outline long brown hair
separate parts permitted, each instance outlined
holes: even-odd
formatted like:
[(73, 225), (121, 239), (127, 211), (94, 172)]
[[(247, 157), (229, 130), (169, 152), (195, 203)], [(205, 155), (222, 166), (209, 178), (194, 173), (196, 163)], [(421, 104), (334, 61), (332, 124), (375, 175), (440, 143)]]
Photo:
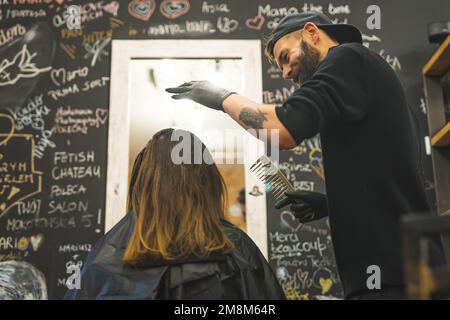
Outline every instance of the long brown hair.
[[(135, 226), (123, 258), (126, 263), (134, 264), (149, 256), (157, 257), (169, 260), (180, 259), (191, 256), (204, 256), (213, 251), (218, 251), (228, 252), (234, 250), (234, 245), (225, 234), (221, 223), (227, 206), (226, 187), (222, 177), (213, 161), (208, 162), (194, 163), (194, 149), (198, 152), (201, 145), (202, 157), (212, 159), (207, 147), (193, 134), (184, 130), (164, 129), (155, 134), (138, 156), (133, 166), (128, 197), (128, 210), (136, 213)], [(191, 152), (188, 157), (191, 161), (178, 164), (172, 159), (174, 147), (179, 143), (173, 139), (175, 132), (185, 138), (190, 138)]]

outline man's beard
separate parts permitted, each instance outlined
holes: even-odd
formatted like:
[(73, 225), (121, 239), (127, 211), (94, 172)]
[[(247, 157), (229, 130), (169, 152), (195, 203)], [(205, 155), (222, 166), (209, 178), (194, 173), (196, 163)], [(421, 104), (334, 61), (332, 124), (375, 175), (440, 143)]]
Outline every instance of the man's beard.
[(292, 79), (293, 82), (298, 85), (302, 85), (306, 81), (313, 75), (317, 68), (320, 62), (320, 55), (319, 51), (309, 45), (302, 39), (300, 45), (302, 53), (299, 57), (297, 64), (294, 70), (294, 73)]

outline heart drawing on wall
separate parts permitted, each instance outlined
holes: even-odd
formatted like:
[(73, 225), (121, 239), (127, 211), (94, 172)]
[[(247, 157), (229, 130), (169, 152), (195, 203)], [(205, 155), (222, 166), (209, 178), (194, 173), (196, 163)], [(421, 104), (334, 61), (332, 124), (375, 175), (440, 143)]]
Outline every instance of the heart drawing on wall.
[(96, 118), (98, 122), (99, 120), (99, 124), (105, 124), (108, 116), (108, 110), (106, 109), (97, 108), (96, 111)]
[(128, 7), (128, 11), (130, 15), (136, 18), (144, 21), (148, 21), (153, 14), (156, 8), (156, 5), (155, 0), (134, 0), (129, 3)]
[(30, 241), (32, 245), (33, 250), (36, 251), (37, 251), (42, 244), (42, 243), (44, 239), (44, 235), (42, 234), (37, 234), (39, 235), (34, 235), (30, 237)]
[(302, 225), (291, 212), (287, 211), (283, 211), (280, 216), (281, 220), (281, 222), (283, 225), (291, 230), (291, 232), (297, 232)]
[(257, 16), (254, 18), (250, 18), (246, 20), (245, 25), (249, 28), (255, 30), (261, 30), (262, 27), (265, 20), (266, 19), (262, 16)]
[(329, 278), (322, 278), (322, 276), (319, 280), (319, 284), (320, 284), (322, 290), (321, 294), (325, 294), (328, 293), (331, 288), (333, 284), (333, 281)]
[(163, 15), (167, 18), (171, 19), (175, 19), (187, 13), (190, 9), (190, 4), (188, 0), (164, 0), (160, 5), (160, 10)]

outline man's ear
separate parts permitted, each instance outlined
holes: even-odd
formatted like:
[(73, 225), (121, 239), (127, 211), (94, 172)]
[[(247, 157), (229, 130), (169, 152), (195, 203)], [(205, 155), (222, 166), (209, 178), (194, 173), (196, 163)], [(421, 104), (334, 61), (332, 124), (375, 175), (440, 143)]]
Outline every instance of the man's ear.
[(309, 23), (306, 23), (303, 29), (305, 31), (304, 35), (307, 35), (308, 39), (314, 44), (316, 44), (319, 40), (319, 36), (320, 32), (318, 27), (313, 23), (311, 22), (307, 22)]

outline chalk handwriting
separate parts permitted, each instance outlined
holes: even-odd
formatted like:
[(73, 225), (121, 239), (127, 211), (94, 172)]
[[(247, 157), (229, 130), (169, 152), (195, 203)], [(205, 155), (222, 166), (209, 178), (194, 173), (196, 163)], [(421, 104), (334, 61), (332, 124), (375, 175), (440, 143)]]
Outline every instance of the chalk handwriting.
[(314, 241), (301, 241), (290, 243), (281, 243), (271, 242), (271, 254), (278, 255), (279, 258), (283, 256), (301, 256), (312, 252), (316, 253), (320, 256), (323, 256), (324, 251), (327, 249), (326, 245), (322, 242), (320, 237), (316, 237)]
[(370, 36), (363, 33), (362, 36), (363, 41), (378, 42), (382, 42), (382, 39), (380, 38), (376, 35), (370, 35)]
[[(87, 151), (74, 152), (60, 151), (55, 151), (54, 154), (52, 173), (53, 180), (70, 179), (97, 178), (101, 178), (101, 167), (98, 165), (82, 165), (96, 162), (95, 161), (95, 150), (89, 150)], [(85, 194), (87, 190), (85, 186), (78, 184), (70, 184), (63, 187), (56, 185), (51, 186), (51, 198), (62, 196)], [(63, 167), (60, 165), (68, 165), (66, 164), (72, 165), (69, 167)]]
[(100, 41), (94, 41), (96, 42), (92, 45), (88, 44), (90, 43), (86, 43), (85, 42), (84, 47), (87, 52), (84, 56), (85, 59), (88, 59), (92, 57), (91, 62), (91, 67), (95, 66), (97, 61), (101, 61), (103, 55), (108, 57), (109, 53), (105, 50), (105, 48), (109, 43), (111, 40), (111, 38), (105, 38), (104, 40)]
[(82, 43), (85, 44), (87, 43), (90, 44), (97, 42), (103, 41), (106, 39), (111, 39), (113, 34), (113, 32), (111, 28), (110, 30), (102, 31), (94, 31), (84, 35), (83, 34), (83, 38)]
[(294, 181), (293, 184), (295, 190), (308, 191), (314, 191), (315, 189), (315, 182), (311, 181)]
[(330, 15), (345, 14), (350, 14), (351, 12), (349, 5), (338, 5), (336, 6), (331, 3), (328, 6), (328, 12)]
[(42, 159), (44, 155), (44, 151), (49, 147), (53, 148), (57, 145), (51, 140), (55, 129), (46, 129), (44, 117), (49, 114), (50, 110), (43, 102), (43, 95), (41, 94), (29, 100), (29, 102), (26, 107), (16, 110), (11, 110), (16, 121), (16, 129), (19, 131), (25, 128), (26, 126), (30, 126), (34, 129), (39, 131), (39, 134), (36, 134), (37, 141), (33, 151), (35, 156), (40, 159)]
[(40, 212), (41, 206), (41, 199), (28, 199), (26, 200), (17, 202), (17, 207), (19, 216), (22, 215), (34, 215), (38, 216)]
[(297, 162), (291, 157), (290, 157), (288, 162), (284, 161), (279, 163), (279, 167), (286, 175), (286, 176), (290, 178), (288, 179), (295, 180), (295, 173), (298, 172), (308, 172), (306, 173), (312, 172), (312, 169), (310, 164)]
[(263, 99), (264, 103), (270, 104), (277, 103), (283, 103), (288, 97), (292, 95), (296, 88), (294, 85), (289, 88), (284, 87), (280, 89), (277, 89), (273, 91), (269, 90), (264, 90), (263, 93)]
[(26, 33), (26, 29), (23, 25), (19, 24), (17, 24), (5, 30), (4, 29), (0, 29), (0, 46), (9, 42), (16, 38), (25, 34)]
[(88, 76), (89, 71), (88, 67), (84, 66), (86, 67), (79, 67), (75, 69), (69, 70), (68, 70), (64, 68), (59, 68), (51, 70), (50, 74), (52, 82), (56, 85), (59, 86), (70, 82), (78, 78), (84, 78)]
[(263, 5), (258, 6), (258, 16), (272, 17), (281, 17), (285, 16), (289, 14), (295, 14), (299, 12), (299, 10), (298, 9), (294, 7), (290, 7), (272, 8), (270, 4), (266, 4), (268, 5), (262, 6)]
[(310, 11), (314, 11), (323, 12), (323, 6), (321, 5), (316, 5), (312, 3), (304, 3), (304, 4), (301, 9), (304, 12)]
[(76, 243), (72, 243), (68, 244), (63, 244), (59, 245), (58, 250), (59, 253), (67, 253), (86, 252), (90, 252), (92, 249), (92, 244), (88, 243), (80, 243), (82, 244)]
[(56, 166), (52, 168), (51, 173), (52, 178), (57, 181), (63, 179), (74, 179), (97, 178), (101, 179), (101, 166), (97, 165), (93, 166), (90, 165), (88, 166), (61, 167)]
[(89, 201), (87, 200), (83, 201), (77, 200), (79, 201), (61, 201), (51, 200), (49, 203), (49, 209), (48, 214), (61, 213), (70, 213), (75, 212), (86, 213), (88, 210), (89, 205)]
[(82, 36), (84, 32), (84, 28), (82, 26), (81, 28), (75, 29), (70, 29), (62, 28), (60, 29), (61, 39), (71, 39), (75, 38), (80, 37)]
[[(80, 5), (81, 12), (81, 24), (87, 23), (97, 19), (103, 17), (103, 12), (106, 12), (116, 17), (118, 11), (119, 5), (119, 1), (113, 1), (107, 4), (103, 1), (99, 1), (97, 2), (92, 2)], [(60, 20), (54, 25), (58, 27), (65, 23), (68, 18), (68, 14), (66, 12), (59, 20)]]
[(47, 94), (53, 98), (56, 101), (68, 95), (75, 94), (82, 92), (88, 91), (92, 89), (105, 87), (109, 81), (109, 77), (102, 77), (97, 79), (91, 80), (86, 80), (83, 85), (81, 89), (79, 87), (77, 83), (72, 84), (66, 87), (59, 88), (47, 91)]
[(206, 20), (195, 21), (191, 21), (187, 20), (184, 25), (176, 24), (164, 24), (160, 25), (152, 26), (144, 30), (144, 34), (154, 36), (177, 35), (181, 35), (186, 33), (209, 34), (216, 33), (216, 30), (211, 22)]
[(13, 115), (15, 122), (17, 131), (23, 130), (26, 126), (30, 126), (36, 130), (43, 130), (45, 125), (43, 117), (49, 114), (50, 110), (44, 103), (42, 94), (33, 97), (35, 98), (30, 98), (26, 106), (20, 109), (10, 110)]
[(50, 189), (50, 198), (54, 198), (63, 196), (84, 195), (85, 195), (87, 191), (86, 187), (80, 184), (70, 184), (68, 185), (62, 186), (56, 185), (52, 185)]
[(186, 21), (186, 31), (189, 33), (215, 33), (216, 31), (210, 21), (200, 20), (202, 21)]
[(362, 34), (363, 45), (368, 48), (370, 48), (371, 43), (374, 42), (382, 42), (382, 39), (375, 35), (370, 35), (370, 36), (363, 33)]
[(7, 219), (6, 227), (6, 231), (17, 232), (21, 232), (33, 230), (38, 229), (74, 229), (80, 226), (86, 228), (90, 228), (92, 225), (92, 220), (94, 216), (90, 214), (83, 214), (85, 215), (67, 216), (61, 216), (41, 217), (29, 219), (21, 219), (13, 218)]
[(4, 237), (0, 237), (0, 250), (8, 250), (17, 249), (21, 251), (26, 251), (24, 250), (32, 249), (35, 253), (40, 248), (44, 240), (44, 234), (35, 234), (37, 235), (17, 237), (10, 236)]
[(237, 20), (228, 18), (226, 17), (219, 17), (217, 23), (217, 28), (220, 32), (228, 34), (234, 31), (238, 28), (239, 24)]
[(41, 135), (36, 135), (36, 138), (38, 138), (37, 142), (33, 151), (35, 156), (40, 159), (44, 158), (44, 153), (45, 151), (48, 147), (53, 148), (57, 147), (56, 146), (56, 145), (51, 139), (56, 129), (52, 128), (49, 130), (42, 130), (40, 134)]
[(186, 33), (186, 30), (179, 25), (177, 24), (161, 24), (163, 25), (151, 26), (147, 29), (144, 30), (145, 34), (153, 36), (166, 35), (177, 35)]
[(46, 93), (56, 101), (61, 98), (65, 97), (68, 95), (72, 94), (76, 94), (80, 92), (80, 90), (77, 84), (75, 83), (76, 84), (72, 84), (66, 87), (50, 90)]
[(385, 49), (383, 49), (379, 51), (380, 56), (384, 58), (389, 65), (390, 65), (393, 70), (397, 72), (402, 70), (402, 67), (400, 62), (398, 58), (389, 54), (386, 54), (386, 53)]
[(98, 108), (94, 110), (89, 109), (85, 109), (71, 108), (70, 106), (66, 108), (59, 106), (55, 115), (55, 124), (56, 132), (60, 134), (65, 133), (69, 134), (72, 133), (78, 133), (87, 134), (90, 128), (94, 127), (99, 128), (105, 124), (108, 116), (108, 109)]
[(333, 24), (348, 24), (348, 18), (341, 19), (337, 18), (332, 18), (331, 20)]
[(202, 4), (202, 13), (212, 13), (210, 14), (217, 13), (229, 13), (230, 11), (227, 4), (226, 3), (214, 4), (209, 4), (205, 1), (203, 1)]
[(55, 165), (64, 164), (70, 164), (79, 163), (77, 164), (86, 163), (94, 163), (95, 161), (95, 151), (93, 150), (90, 150), (86, 151), (75, 152), (59, 151), (55, 151), (54, 154), (53, 164)]

